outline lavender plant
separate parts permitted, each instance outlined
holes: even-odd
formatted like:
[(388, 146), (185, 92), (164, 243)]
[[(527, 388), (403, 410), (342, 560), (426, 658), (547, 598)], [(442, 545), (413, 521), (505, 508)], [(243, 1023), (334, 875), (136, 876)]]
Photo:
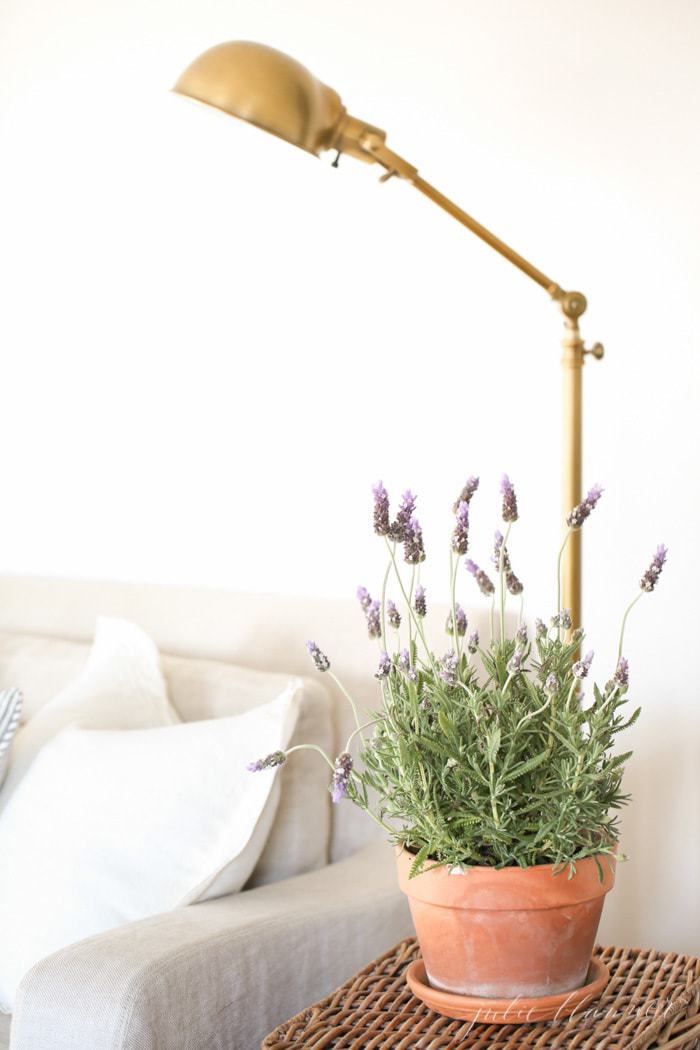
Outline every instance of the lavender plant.
[[(576, 860), (616, 850), (619, 810), (629, 799), (621, 790), (622, 772), (632, 752), (614, 753), (617, 736), (636, 722), (640, 708), (627, 715), (629, 668), (623, 653), (625, 626), (633, 605), (656, 586), (667, 557), (666, 547), (659, 546), (622, 621), (616, 666), (603, 688), (593, 684), (590, 697), (584, 694), (595, 654), (579, 652), (585, 634), (561, 605), (561, 558), (572, 531), (582, 528), (603, 493), (597, 484), (568, 516), (557, 563), (557, 605), (548, 625), (537, 618), (532, 639), (522, 619), (523, 585), (513, 571), (508, 546), (511, 528), (518, 520), (518, 504), (513, 484), (505, 474), (501, 482), (503, 532), (496, 530), (492, 560), (497, 576), (496, 584), (475, 561), (468, 559), (471, 505), (480, 481), (470, 476), (454, 504), (450, 548), (448, 647), (441, 656), (426, 641), (424, 625), (429, 613), (425, 587), (419, 581), (425, 553), (422, 532), (415, 515), (416, 497), (407, 490), (392, 521), (388, 492), (381, 482), (374, 486), (373, 529), (386, 545), (387, 563), (379, 599), (373, 599), (365, 586), (356, 591), (370, 637), (378, 643), (377, 679), (383, 703), (362, 722), (357, 707), (332, 670), (329, 658), (311, 641), (306, 646), (317, 670), (333, 678), (352, 708), (355, 728), (335, 761), (320, 751), (332, 772), (330, 787), (334, 804), (346, 798), (367, 812), (395, 842), (415, 853), (414, 876), (430, 863), (459, 868), (474, 865), (526, 867), (546, 863), (574, 868)], [(490, 601), (491, 638), (483, 648), (455, 596), (461, 564), (474, 581), (477, 592)], [(312, 745), (300, 745), (249, 764), (255, 773), (281, 765), (293, 751)], [(508, 595), (519, 598), (518, 627), (511, 638), (505, 629)], [(391, 579), (402, 597), (402, 608), (386, 594)], [(359, 741), (359, 763), (351, 756)]]

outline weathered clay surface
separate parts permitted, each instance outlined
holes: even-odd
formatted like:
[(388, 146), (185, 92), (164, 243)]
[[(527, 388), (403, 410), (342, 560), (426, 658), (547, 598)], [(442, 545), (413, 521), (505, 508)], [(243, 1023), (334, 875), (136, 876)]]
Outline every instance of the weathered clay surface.
[(462, 874), (451, 874), (447, 868), (436, 868), (409, 880), (408, 873), (414, 857), (402, 850), (397, 855), (400, 888), (407, 894), (430, 986), (455, 994), (492, 998), (555, 996), (581, 987), (585, 983), (605, 896), (614, 884), (615, 861), (605, 856), (599, 857), (603, 880), (593, 857), (577, 863), (575, 876), (568, 878), (568, 871), (555, 875), (552, 865), (541, 865), (526, 869), (470, 868)]

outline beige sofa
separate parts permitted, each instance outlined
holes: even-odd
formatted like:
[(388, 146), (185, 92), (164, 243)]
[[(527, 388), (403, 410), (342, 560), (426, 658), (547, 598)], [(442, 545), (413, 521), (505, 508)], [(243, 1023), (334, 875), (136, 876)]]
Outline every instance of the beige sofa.
[[(263, 860), (252, 880), (259, 884), (236, 895), (158, 915), (75, 944), (41, 961), (22, 981), (12, 1021), (0, 1014), (0, 1050), (209, 1050), (257, 1050), (263, 1037), (278, 1023), (322, 997), (368, 961), (412, 931), (407, 908), (396, 887), (392, 853), (373, 823), (348, 803), (332, 806), (326, 792), (321, 799), (286, 781), (292, 762), (281, 771), (281, 800)], [(0, 685), (17, 684), (25, 690), (28, 714), (79, 673), (98, 615), (120, 616), (137, 622), (154, 638), (162, 653), (171, 699), (185, 720), (226, 714), (227, 677), (233, 665), (314, 677), (306, 690), (299, 733), (338, 751), (353, 725), (347, 705), (328, 678), (313, 671), (303, 642), (312, 637), (330, 657), (333, 669), (364, 708), (377, 704), (376, 645), (368, 640), (356, 601), (237, 594), (223, 591), (0, 577)], [(431, 618), (436, 647), (445, 646), (442, 611)], [(290, 862), (308, 872), (288, 878)], [(470, 615), (473, 625), (484, 631), (485, 623)]]
[[(262, 1038), (281, 1021), (323, 996), (369, 960), (411, 931), (407, 908), (396, 887), (390, 847), (376, 837), (374, 825), (348, 803), (333, 807), (327, 794), (306, 799), (298, 787), (285, 794), (286, 767), (281, 772), (281, 799), (263, 866), (252, 879), (259, 884), (236, 895), (158, 915), (75, 944), (41, 961), (22, 980), (12, 1020), (0, 1014), (0, 1049), (27, 1050), (256, 1050)], [(243, 595), (226, 592), (49, 580), (0, 578), (0, 688), (15, 682), (26, 692), (28, 715), (80, 672), (98, 615), (122, 616), (141, 625), (160, 646), (172, 701), (185, 719), (226, 714), (226, 677), (231, 664), (314, 677), (307, 686), (299, 731), (337, 751), (351, 726), (344, 701), (311, 666), (303, 642), (314, 637), (331, 657), (334, 669), (365, 707), (377, 702), (377, 688), (372, 676), (377, 648), (366, 639), (359, 609), (353, 601)], [(290, 861), (307, 873), (287, 878)]]

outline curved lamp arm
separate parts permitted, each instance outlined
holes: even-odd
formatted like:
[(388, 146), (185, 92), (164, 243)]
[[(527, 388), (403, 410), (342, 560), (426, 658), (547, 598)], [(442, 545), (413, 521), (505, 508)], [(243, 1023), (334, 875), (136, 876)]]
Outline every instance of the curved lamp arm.
[[(253, 124), (316, 156), (329, 149), (370, 163), (375, 162), (385, 169), (381, 182), (396, 176), (406, 180), (544, 289), (561, 308), (565, 324), (562, 364), (563, 371), (562, 506), (565, 517), (582, 498), (582, 368), (587, 353), (601, 359), (605, 350), (598, 342), (588, 350), (581, 339), (578, 322), (587, 305), (584, 294), (564, 289), (420, 176), (417, 169), (387, 147), (385, 131), (349, 115), (337, 93), (314, 77), (304, 66), (281, 52), (261, 44), (241, 41), (219, 44), (200, 55), (181, 75), (173, 90)], [(581, 624), (581, 538), (578, 530), (572, 533), (563, 564), (564, 605), (570, 608), (574, 627)]]

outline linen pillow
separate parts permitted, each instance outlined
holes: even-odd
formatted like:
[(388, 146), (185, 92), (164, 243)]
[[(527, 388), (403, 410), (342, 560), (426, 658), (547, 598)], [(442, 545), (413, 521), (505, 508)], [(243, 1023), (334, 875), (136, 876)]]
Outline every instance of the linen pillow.
[(301, 681), (296, 678), (273, 702), (231, 718), (128, 731), (66, 728), (42, 749), (0, 818), (0, 857), (12, 857), (11, 864), (0, 863), (0, 1009), (10, 1012), (19, 980), (35, 962), (75, 941), (202, 898), (225, 876), (226, 893), (240, 889), (252, 871), (268, 830), (258, 828), (276, 778), (271, 769), (253, 775), (244, 768), (251, 757), (287, 747), (296, 722)]
[(3, 783), (7, 774), (11, 744), (18, 728), (22, 709), (23, 700), (21, 692), (16, 687), (1, 691), (0, 696), (0, 788)]
[(14, 740), (12, 761), (0, 798), (0, 815), (9, 803), (13, 793), (42, 747), (63, 728), (70, 725), (104, 729), (112, 728), (127, 729), (178, 723), (180, 719), (168, 699), (167, 690), (160, 666), (160, 657), (156, 646), (144, 631), (134, 624), (120, 619), (98, 618), (95, 638), (82, 671), (77, 678), (37, 711), (18, 732)]

